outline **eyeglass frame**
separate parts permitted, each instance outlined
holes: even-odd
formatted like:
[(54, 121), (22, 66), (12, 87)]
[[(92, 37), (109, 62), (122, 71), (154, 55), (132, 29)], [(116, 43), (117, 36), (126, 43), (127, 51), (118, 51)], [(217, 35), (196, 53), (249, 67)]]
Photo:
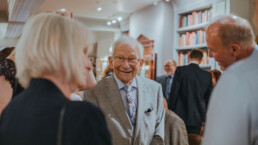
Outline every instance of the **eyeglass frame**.
[[(135, 65), (142, 59), (140, 58), (131, 58), (133, 60), (129, 60), (130, 58), (130, 57), (124, 58), (126, 57), (114, 56), (111, 58), (118, 60), (119, 63), (124, 63), (126, 59), (128, 63), (134, 65)], [(135, 60), (135, 62), (131, 62), (134, 61)]]

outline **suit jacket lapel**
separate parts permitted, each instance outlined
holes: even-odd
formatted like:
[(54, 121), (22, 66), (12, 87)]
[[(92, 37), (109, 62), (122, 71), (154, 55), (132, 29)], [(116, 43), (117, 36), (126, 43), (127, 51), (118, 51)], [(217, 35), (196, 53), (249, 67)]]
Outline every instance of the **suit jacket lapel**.
[(121, 124), (128, 133), (132, 136), (133, 128), (126, 110), (123, 101), (121, 97), (120, 91), (118, 89), (117, 83), (113, 77), (110, 77), (111, 81), (107, 81), (105, 84), (106, 90), (104, 90), (106, 93), (107, 98), (109, 98), (111, 104), (114, 111), (117, 115), (120, 120)]
[(163, 81), (162, 84), (163, 91), (163, 95), (166, 95), (166, 89), (167, 85), (166, 87), (167, 83), (166, 85), (167, 77), (165, 75), (164, 78), (161, 80)]
[(136, 77), (138, 90), (138, 99), (137, 112), (136, 125), (134, 133), (134, 138), (133, 142), (135, 143), (136, 140), (139, 132), (142, 125), (142, 122), (143, 118), (142, 120), (144, 113), (144, 97), (148, 96), (146, 95), (147, 91), (145, 86), (144, 85), (144, 84), (139, 77)]

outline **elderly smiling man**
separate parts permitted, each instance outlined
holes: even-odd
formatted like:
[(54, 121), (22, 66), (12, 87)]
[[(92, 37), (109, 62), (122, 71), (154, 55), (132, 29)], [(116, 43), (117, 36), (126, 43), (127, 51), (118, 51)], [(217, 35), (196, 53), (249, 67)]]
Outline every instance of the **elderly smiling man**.
[(131, 37), (126, 36), (122, 36), (114, 43), (113, 48), (114, 48), (112, 57), (109, 57), (109, 61), (110, 67), (114, 70), (114, 74), (112, 77), (106, 78), (100, 81), (95, 88), (89, 90), (84, 93), (84, 100), (90, 101), (102, 109), (106, 117), (109, 129), (111, 133), (113, 145), (159, 145), (164, 143), (164, 116), (163, 97), (161, 85), (151, 80), (136, 76), (143, 64), (144, 60), (142, 59), (143, 53), (143, 48), (141, 44)]

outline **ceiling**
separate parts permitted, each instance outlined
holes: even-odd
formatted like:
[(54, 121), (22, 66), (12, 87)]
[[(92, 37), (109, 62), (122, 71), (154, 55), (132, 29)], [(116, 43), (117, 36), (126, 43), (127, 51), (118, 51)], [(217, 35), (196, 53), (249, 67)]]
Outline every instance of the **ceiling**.
[[(75, 19), (81, 22), (93, 30), (108, 31), (120, 31), (123, 24), (124, 25), (129, 25), (129, 16), (133, 13), (156, 2), (162, 0), (0, 0), (0, 49), (7, 46), (15, 46), (19, 37), (20, 37), (22, 28), (24, 24), (28, 17), (37, 13), (45, 12), (50, 11), (57, 11), (61, 9), (66, 9), (69, 13), (73, 13)], [(114, 19), (119, 16), (123, 16), (123, 21), (119, 23), (107, 26), (106, 21)], [(98, 6), (102, 6), (102, 11), (97, 11)]]
[[(74, 13), (75, 16), (83, 17), (92, 18), (106, 19), (112, 17), (112, 16), (121, 14), (121, 15), (125, 14), (129, 14), (134, 12), (146, 6), (151, 4), (158, 0), (45, 0), (45, 1), (41, 6), (39, 10), (39, 12), (45, 11), (49, 11), (58, 10), (64, 8)], [(98, 12), (96, 10), (98, 6), (102, 6), (102, 11)]]

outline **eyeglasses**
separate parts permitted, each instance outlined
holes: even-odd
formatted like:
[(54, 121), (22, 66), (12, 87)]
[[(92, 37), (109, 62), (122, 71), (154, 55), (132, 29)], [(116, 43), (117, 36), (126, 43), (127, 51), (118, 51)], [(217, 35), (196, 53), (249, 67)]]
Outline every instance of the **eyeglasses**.
[(174, 66), (176, 65), (164, 65), (164, 67), (169, 67)]
[(126, 60), (127, 60), (129, 64), (134, 65), (135, 65), (141, 60), (133, 57), (130, 57), (128, 58), (117, 56), (112, 57), (119, 63), (124, 63), (125, 61)]

